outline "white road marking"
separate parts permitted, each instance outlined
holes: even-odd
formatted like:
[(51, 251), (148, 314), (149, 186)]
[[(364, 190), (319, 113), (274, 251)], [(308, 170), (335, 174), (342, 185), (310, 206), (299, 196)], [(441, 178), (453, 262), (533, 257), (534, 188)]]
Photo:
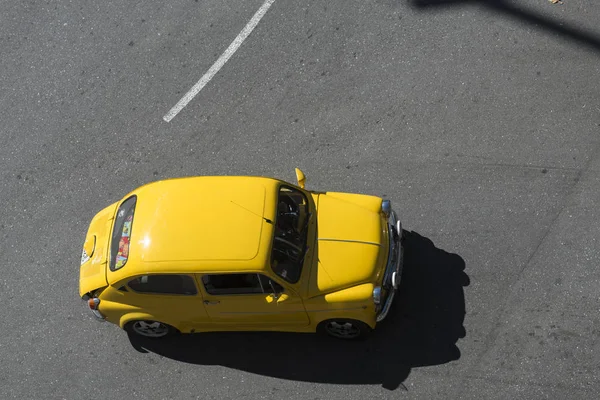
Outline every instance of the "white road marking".
[(237, 50), (254, 29), (275, 1), (276, 0), (266, 0), (244, 28), (219, 58), (201, 78), (179, 101), (163, 118), (166, 122), (170, 122), (204, 87), (218, 72), (229, 59)]

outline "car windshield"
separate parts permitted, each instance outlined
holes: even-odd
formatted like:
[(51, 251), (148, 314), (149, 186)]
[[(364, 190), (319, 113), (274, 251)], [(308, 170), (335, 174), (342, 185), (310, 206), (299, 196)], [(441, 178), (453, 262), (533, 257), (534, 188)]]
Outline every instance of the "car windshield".
[(299, 190), (286, 186), (282, 186), (279, 191), (273, 248), (271, 262), (272, 269), (279, 276), (289, 282), (294, 283), (298, 281), (300, 277), (305, 254), (308, 249), (306, 245), (307, 237), (307, 228), (310, 217), (308, 201), (305, 195)]

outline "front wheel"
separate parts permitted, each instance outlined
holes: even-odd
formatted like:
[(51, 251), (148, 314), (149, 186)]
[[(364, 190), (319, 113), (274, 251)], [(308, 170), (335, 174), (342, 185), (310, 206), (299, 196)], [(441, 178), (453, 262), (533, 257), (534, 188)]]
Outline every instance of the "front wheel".
[(177, 331), (175, 328), (167, 324), (158, 321), (146, 320), (135, 320), (137, 321), (132, 321), (126, 324), (125, 329), (127, 332), (141, 337), (152, 338), (162, 338), (174, 335)]
[(364, 339), (370, 334), (371, 328), (365, 323), (361, 321), (350, 319), (330, 319), (321, 322), (318, 326), (317, 331), (320, 333), (328, 335), (339, 339), (352, 340)]

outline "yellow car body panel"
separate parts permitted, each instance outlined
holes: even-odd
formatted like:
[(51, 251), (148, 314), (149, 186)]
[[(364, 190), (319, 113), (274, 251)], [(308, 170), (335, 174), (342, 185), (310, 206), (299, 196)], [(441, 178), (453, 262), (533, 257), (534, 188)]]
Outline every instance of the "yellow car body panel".
[[(79, 293), (82, 298), (99, 298), (97, 312), (106, 320), (124, 328), (128, 322), (143, 320), (161, 321), (183, 332), (268, 330), (279, 331), (314, 332), (321, 321), (343, 318), (358, 320), (374, 328), (380, 307), (374, 301), (374, 289), (382, 284), (388, 261), (391, 238), (386, 217), (382, 211), (382, 199), (374, 196), (333, 192), (311, 192), (292, 184), (272, 178), (215, 176), (168, 179), (148, 184), (133, 191), (92, 218), (84, 243), (84, 254), (92, 251), (88, 260), (81, 259)], [(278, 200), (283, 187), (304, 195), (309, 216), (306, 226), (306, 249), (301, 261), (301, 273), (296, 281), (276, 273), (272, 267), (278, 224)], [(222, 294), (208, 293), (212, 276), (256, 276), (263, 292), (248, 294)], [(155, 275), (185, 277), (187, 294), (140, 293), (134, 282), (147, 282)], [(127, 229), (115, 225), (124, 212), (124, 203), (135, 195), (135, 203)], [(116, 248), (119, 256), (125, 254), (125, 264), (114, 264)], [(126, 238), (127, 251), (123, 252), (122, 239)]]
[(272, 237), (272, 227), (264, 219), (274, 219), (277, 181), (266, 178), (232, 177), (193, 177), (165, 180), (146, 185), (132, 192), (124, 197), (137, 196), (127, 268), (108, 272), (108, 282), (114, 282), (130, 275), (163, 272), (167, 269), (172, 272), (196, 272), (200, 270), (228, 271), (264, 268), (267, 264), (269, 246), (264, 244)]
[(385, 233), (387, 228), (373, 203), (381, 207), (381, 199), (363, 195), (335, 193), (317, 194), (317, 212), (318, 218), (317, 235), (318, 259), (316, 267), (312, 271), (308, 295), (312, 297), (324, 293), (345, 288), (367, 282), (375, 282), (380, 279), (383, 271), (382, 264), (382, 258), (387, 256), (387, 237)]
[(201, 284), (202, 296), (205, 300), (205, 309), (215, 329), (220, 327), (224, 330), (251, 330), (272, 327), (303, 327), (310, 323), (301, 297), (292, 289), (288, 288), (285, 293), (277, 297), (271, 294), (231, 295), (212, 295), (208, 293)]
[(84, 247), (80, 269), (79, 286), (79, 292), (81, 297), (88, 292), (107, 285), (106, 274), (106, 267), (108, 247), (108, 239), (110, 232), (112, 219), (118, 203), (114, 203), (99, 212), (92, 220), (88, 229), (84, 243)]
[[(261, 230), (264, 224), (262, 217), (265, 210), (266, 192), (266, 182), (226, 178), (190, 178), (160, 182), (158, 185), (148, 185), (132, 193), (139, 197), (135, 212), (135, 229), (139, 241), (132, 242), (131, 249), (132, 256), (136, 257), (135, 264), (167, 261), (174, 262), (196, 260), (226, 261), (239, 260), (248, 261), (256, 257), (260, 249)], [(227, 246), (232, 236), (232, 230), (237, 232), (246, 239), (237, 242), (235, 246)]]

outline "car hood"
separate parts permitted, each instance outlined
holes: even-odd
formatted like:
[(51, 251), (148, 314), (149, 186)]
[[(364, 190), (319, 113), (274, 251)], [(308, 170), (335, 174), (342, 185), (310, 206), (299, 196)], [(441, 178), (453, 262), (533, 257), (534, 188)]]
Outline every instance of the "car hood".
[(316, 245), (318, 258), (311, 272), (309, 287), (309, 296), (311, 297), (354, 286), (358, 284), (377, 281), (381, 275), (384, 264), (382, 260), (386, 255), (387, 247), (384, 242), (386, 238), (380, 212), (381, 206), (381, 198), (363, 195), (340, 193), (318, 194), (315, 203), (317, 207), (317, 238)]
[(80, 266), (79, 289), (80, 296), (108, 285), (106, 277), (106, 273), (109, 241), (111, 228), (116, 207), (118, 203), (114, 203), (101, 211), (95, 215), (91, 222), (87, 232), (84, 244), (84, 251), (89, 258), (82, 254), (82, 262)]

